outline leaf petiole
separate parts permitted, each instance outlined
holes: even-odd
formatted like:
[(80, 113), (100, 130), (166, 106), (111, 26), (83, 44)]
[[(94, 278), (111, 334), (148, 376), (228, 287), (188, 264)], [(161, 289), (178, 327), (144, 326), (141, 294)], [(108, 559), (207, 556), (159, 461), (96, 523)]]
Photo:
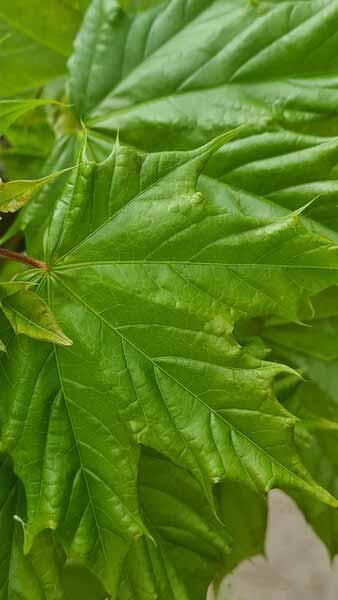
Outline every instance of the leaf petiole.
[(0, 248), (0, 258), (6, 259), (23, 263), (36, 268), (41, 269), (48, 271), (50, 267), (44, 262), (23, 254), (3, 248)]

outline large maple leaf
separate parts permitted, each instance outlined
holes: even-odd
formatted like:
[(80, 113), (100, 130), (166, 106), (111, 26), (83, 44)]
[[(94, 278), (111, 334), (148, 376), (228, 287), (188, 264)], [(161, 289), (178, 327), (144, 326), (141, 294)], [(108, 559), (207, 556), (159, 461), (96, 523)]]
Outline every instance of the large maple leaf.
[[(256, 492), (278, 487), (305, 492), (334, 506), (337, 502), (315, 484), (302, 466), (292, 441), (296, 420), (274, 399), (272, 379), (289, 368), (260, 359), (255, 348), (241, 348), (232, 335), (233, 324), (240, 318), (270, 315), (296, 320), (308, 307), (309, 297), (337, 281), (337, 248), (304, 226), (296, 213), (280, 219), (249, 218), (240, 211), (231, 211), (221, 197), (196, 191), (197, 177), (214, 150), (226, 141), (224, 137), (196, 151), (147, 154), (117, 144), (110, 158), (98, 165), (81, 160), (49, 218), (41, 254), (50, 268), (24, 276), (39, 283), (40, 294), (46, 297), (62, 328), (75, 344), (68, 350), (19, 338), (10, 343), (4, 363), (2, 450), (12, 455), (16, 472), (25, 484), (28, 505), (26, 550), (37, 534), (46, 527), (59, 528), (70, 553), (84, 558), (101, 577), (114, 598), (131, 541), (141, 536), (149, 546), (157, 539), (153, 524), (141, 511), (137, 486), (140, 443), (161, 453), (198, 480), (212, 512), (217, 512), (212, 486), (224, 480), (243, 483)], [(176, 597), (183, 597), (182, 582), (177, 584)]]

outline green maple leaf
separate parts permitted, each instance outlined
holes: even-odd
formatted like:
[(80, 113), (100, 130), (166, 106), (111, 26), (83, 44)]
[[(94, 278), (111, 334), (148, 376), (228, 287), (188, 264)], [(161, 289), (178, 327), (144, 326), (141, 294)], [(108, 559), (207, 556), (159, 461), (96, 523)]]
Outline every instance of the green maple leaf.
[[(118, 597), (122, 600), (135, 598), (135, 590), (139, 590), (139, 597), (159, 598), (171, 598), (174, 593), (177, 598), (188, 599), (192, 597), (204, 600), (210, 581), (218, 570), (222, 574), (231, 541), (226, 529), (215, 518), (205, 500), (199, 486), (184, 469), (180, 469), (155, 453), (143, 452), (140, 465), (140, 498), (144, 520), (154, 537), (155, 543), (143, 537), (134, 542), (131, 546), (123, 568)], [(229, 496), (234, 500), (236, 496), (230, 492)]]
[[(271, 213), (278, 215), (300, 208), (317, 198), (307, 212), (317, 230), (328, 237), (337, 227), (334, 205), (337, 188), (336, 166), (337, 142), (335, 135), (337, 96), (333, 74), (338, 47), (335, 25), (338, 9), (338, 1), (279, 2), (259, 3), (199, 0), (192, 5), (184, 0), (170, 0), (134, 17), (126, 16), (113, 0), (97, 0), (92, 3), (75, 44), (75, 52), (70, 62), (69, 90), (74, 112), (85, 122), (88, 132), (88, 150), (93, 160), (101, 160), (109, 154), (117, 130), (123, 140), (148, 150), (192, 148), (229, 128), (245, 124), (237, 139), (217, 153), (206, 169), (207, 178), (199, 181), (230, 197), (229, 202), (240, 203), (249, 214)], [(67, 155), (64, 146), (74, 147), (73, 135), (64, 140), (56, 160)], [(29, 213), (21, 216), (19, 225), (25, 227), (29, 219)], [(70, 165), (69, 156), (58, 168)], [(37, 210), (46, 212), (43, 200)], [(182, 78), (187, 81), (181, 90)], [(29, 236), (30, 245), (34, 236)]]
[(54, 78), (64, 74), (66, 60), (72, 49), (72, 42), (81, 22), (85, 10), (88, 4), (88, 0), (49, 0), (42, 4), (36, 0), (29, 3), (19, 0), (13, 1), (3, 0), (0, 7), (0, 56), (2, 63), (7, 66), (2, 71), (0, 96), (5, 97), (28, 90), (41, 85)]
[[(338, 415), (336, 402), (317, 385), (308, 381), (297, 385), (293, 384), (289, 389), (284, 390), (282, 395), (283, 403), (291, 412), (301, 419), (296, 431), (296, 442), (304, 463), (317, 481), (336, 496), (338, 492), (337, 465)], [(301, 494), (295, 493), (292, 495), (308, 521), (326, 546), (331, 557), (334, 558), (338, 551), (337, 537), (338, 529), (338, 518), (337, 511)]]
[(54, 144), (54, 137), (52, 127), (47, 121), (46, 114), (43, 108), (32, 113), (27, 113), (19, 119), (16, 123), (12, 125), (6, 136), (5, 140), (0, 148), (1, 176), (4, 180), (22, 179), (22, 177), (40, 177), (43, 166)]
[(270, 211), (278, 215), (303, 207), (316, 198), (307, 212), (315, 229), (327, 236), (338, 230), (334, 207), (337, 190), (337, 91), (334, 77), (338, 45), (335, 31), (338, 8), (337, 0), (251, 3), (247, 1), (200, 0), (192, 4), (182, 0), (170, 0), (134, 17), (124, 15), (113, 0), (93, 2), (76, 41), (75, 52), (70, 61), (69, 90), (75, 113), (86, 123), (90, 148), (95, 159), (103, 159), (110, 151), (117, 130), (122, 140), (147, 150), (191, 148), (203, 143), (225, 130), (241, 125), (245, 126), (236, 139), (217, 153), (207, 166), (205, 184), (221, 193), (220, 181), (224, 183), (223, 194), (233, 194), (233, 202), (240, 202), (249, 213), (260, 214)]
[(77, 112), (90, 128), (107, 136), (120, 132), (121, 137), (130, 143), (150, 149), (193, 147), (236, 125), (245, 124), (252, 133), (281, 130), (286, 134), (293, 131), (301, 134), (294, 144), (306, 143), (306, 135), (331, 136), (335, 131), (337, 115), (337, 93), (335, 79), (338, 41), (336, 31), (338, 4), (336, 0), (298, 2), (300, 1), (251, 3), (246, 0), (199, 0), (191, 4), (185, 0), (169, 0), (134, 18), (124, 15), (113, 0), (97, 0), (92, 3), (76, 43), (75, 53), (70, 62), (70, 93)]
[(1, 536), (0, 595), (1, 600), (8, 600), (14, 598), (20, 598), (24, 600), (50, 600), (64, 600), (59, 571), (58, 561), (48, 532), (44, 532), (39, 537), (30, 556), (25, 556), (22, 549), (24, 533), (24, 496), (22, 487), (12, 472), (8, 458), (2, 456), (0, 462), (0, 495), (1, 505), (0, 516)]
[[(205, 170), (207, 177), (200, 178), (199, 189), (204, 193), (227, 197), (228, 205), (239, 206), (246, 215), (281, 215), (311, 204), (305, 213), (308, 226), (337, 243), (337, 91), (334, 76), (338, 46), (335, 24), (338, 12), (338, 3), (332, 0), (327, 2), (272, 2), (268, 3), (228, 2), (164, 2), (156, 9), (132, 19), (118, 15), (114, 3), (92, 3), (92, 17), (105, 9), (111, 17), (111, 34), (109, 38), (104, 29), (95, 29), (102, 43), (97, 61), (108, 65), (111, 59), (118, 60), (118, 67), (99, 76), (94, 63), (89, 64), (83, 49), (92, 44), (91, 32), (86, 21), (77, 41), (75, 54), (70, 63), (70, 91), (78, 114), (87, 124), (93, 155), (103, 158), (116, 131), (128, 142), (143, 148), (187, 148), (205, 141), (225, 128), (245, 124), (246, 128), (239, 137), (216, 154)], [(317, 361), (304, 356), (301, 339), (311, 343), (314, 353), (335, 351), (336, 322), (331, 318), (312, 325), (306, 336), (301, 328), (291, 324), (278, 333), (287, 343), (282, 358), (287, 364), (300, 345), (301, 359), (290, 363), (301, 368), (306, 364), (306, 374), (316, 381), (319, 376), (323, 387), (335, 396), (337, 385), (337, 364), (330, 357)], [(324, 532), (322, 536), (328, 543), (330, 551), (335, 551), (337, 545)], [(331, 519), (336, 520), (335, 512), (327, 511)], [(325, 484), (319, 473), (313, 470), (320, 482)], [(326, 331), (332, 331), (330, 343)]]
[[(303, 374), (305, 382), (291, 381), (291, 387), (283, 391), (283, 404), (294, 414), (303, 421), (297, 441), (304, 463), (317, 481), (336, 496), (338, 491), (337, 469), (338, 418), (337, 373), (338, 355), (337, 332), (338, 325), (337, 316), (337, 288), (331, 288), (313, 299), (315, 318), (306, 323), (306, 327), (289, 323), (269, 324), (262, 330), (262, 334), (278, 359), (291, 364)], [(338, 526), (338, 512), (298, 494), (293, 495), (309, 522), (326, 545), (332, 557), (338, 552), (337, 538)], [(310, 435), (304, 435), (304, 430), (308, 431)]]
[[(68, 553), (81, 558), (97, 572), (114, 598), (132, 539), (140, 539), (156, 553), (156, 535), (140, 509), (137, 489), (139, 444), (153, 448), (195, 476), (215, 513), (214, 484), (226, 480), (245, 484), (255, 492), (265, 492), (274, 487), (305, 492), (334, 506), (336, 501), (313, 481), (302, 466), (293, 445), (293, 431), (296, 421), (274, 398), (271, 380), (288, 368), (262, 360), (239, 346), (231, 334), (236, 320), (269, 314), (296, 320), (308, 305), (309, 297), (337, 281), (338, 253), (332, 242), (311, 232), (295, 213), (280, 219), (249, 217), (230, 209), (222, 197), (196, 192), (197, 177), (214, 150), (226, 141), (224, 137), (196, 151), (146, 154), (117, 144), (110, 158), (98, 165), (81, 161), (50, 215), (41, 251), (50, 268), (41, 274), (40, 288), (65, 333), (75, 341), (69, 351), (27, 341), (13, 341), (3, 362), (6, 374), (2, 406), (3, 417), (2, 448), (12, 455), (16, 471), (24, 483), (28, 502), (26, 550), (30, 548), (35, 536), (46, 527), (66, 530)], [(181, 578), (174, 589), (178, 597), (184, 598)], [(31, 402), (20, 402), (21, 394)]]
[(288, 356), (288, 362), (292, 364), (303, 373), (306, 378), (318, 386), (324, 394), (329, 396), (338, 404), (336, 369), (338, 358), (337, 330), (338, 326), (338, 313), (337, 309), (338, 287), (333, 287), (319, 294), (313, 298), (314, 316), (310, 319), (301, 319), (306, 322), (307, 327), (293, 323), (274, 322), (267, 322), (261, 332), (268, 344), (281, 359)]
[(17, 100), (14, 99), (10, 100), (0, 100), (0, 136), (4, 135), (16, 120), (27, 112), (29, 112), (37, 108), (48, 104), (57, 103), (53, 100), (43, 99), (25, 99)]

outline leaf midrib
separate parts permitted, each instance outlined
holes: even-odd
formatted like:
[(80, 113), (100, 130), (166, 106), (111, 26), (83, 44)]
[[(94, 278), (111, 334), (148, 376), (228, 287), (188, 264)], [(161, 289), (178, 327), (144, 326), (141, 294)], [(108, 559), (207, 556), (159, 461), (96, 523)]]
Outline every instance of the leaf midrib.
[[(125, 261), (118, 260), (114, 261), (97, 261), (56, 265), (53, 269), (53, 273), (92, 266), (119, 265), (141, 265), (145, 266), (156, 265), (172, 265), (195, 266), (202, 266), (221, 267), (229, 270), (232, 267), (238, 268), (242, 267), (246, 268), (250, 267), (251, 268), (265, 269), (270, 268), (304, 270), (315, 270), (334, 271), (338, 270), (338, 266), (293, 265), (289, 263), (283, 264), (255, 263), (236, 263), (214, 262), (173, 261), (146, 261), (142, 260), (138, 261)], [(335, 248), (334, 244), (331, 245)]]

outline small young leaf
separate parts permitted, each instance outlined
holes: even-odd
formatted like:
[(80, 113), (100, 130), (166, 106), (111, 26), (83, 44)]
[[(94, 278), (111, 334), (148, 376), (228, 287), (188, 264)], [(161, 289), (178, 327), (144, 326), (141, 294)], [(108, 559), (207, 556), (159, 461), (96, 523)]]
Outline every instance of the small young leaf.
[(22, 289), (8, 296), (2, 301), (2, 307), (16, 334), (24, 334), (35, 339), (46, 341), (65, 346), (69, 346), (73, 343), (61, 330), (46, 302), (34, 292), (28, 289)]
[(67, 169), (62, 169), (64, 170), (54, 172), (49, 175), (39, 179), (31, 180), (11, 181), (6, 183), (0, 182), (0, 212), (15, 212), (24, 206), (31, 198), (34, 192), (35, 192), (43, 186), (53, 181), (58, 177), (67, 171)]

